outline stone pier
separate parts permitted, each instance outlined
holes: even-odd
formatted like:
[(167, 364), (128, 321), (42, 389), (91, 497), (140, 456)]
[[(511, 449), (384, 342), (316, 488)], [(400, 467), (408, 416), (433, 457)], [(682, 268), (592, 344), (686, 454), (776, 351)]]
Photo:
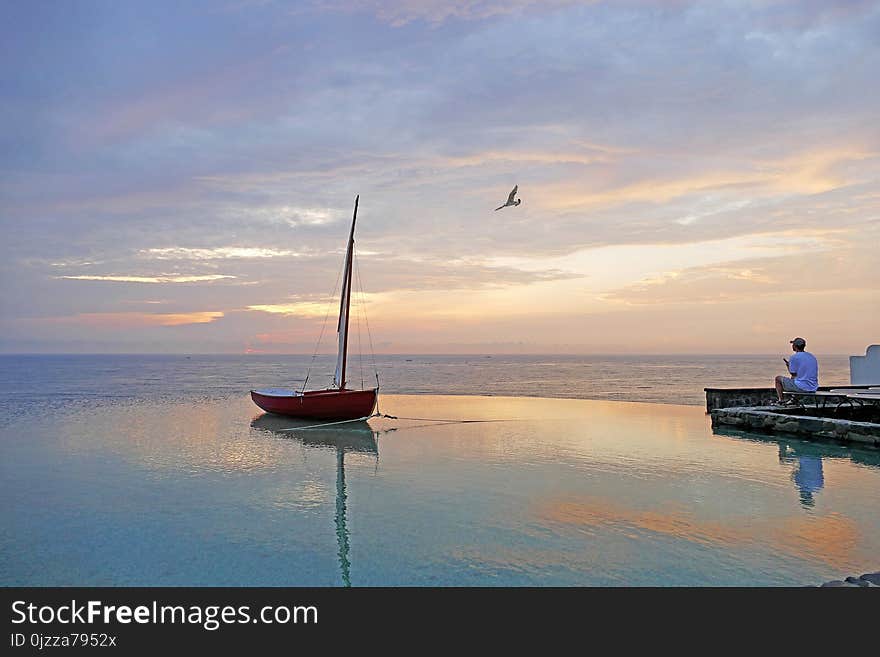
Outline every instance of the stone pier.
[[(707, 410), (711, 417), (713, 429), (721, 426), (732, 427), (748, 431), (793, 434), (809, 440), (828, 440), (880, 448), (880, 424), (877, 420), (877, 413), (867, 409), (855, 410), (840, 409), (839, 403), (812, 407), (806, 406), (770, 406), (771, 402), (777, 399), (773, 388), (740, 388), (730, 389), (706, 388)], [(835, 389), (859, 388), (861, 386), (834, 386)], [(832, 388), (824, 387), (819, 390), (829, 390)]]
[(863, 422), (839, 418), (816, 416), (813, 409), (774, 407), (734, 407), (711, 410), (712, 426), (729, 426), (752, 431), (794, 434), (810, 440), (831, 440), (880, 448), (880, 424), (872, 422)]
[[(763, 388), (703, 388), (706, 395), (706, 407), (708, 413), (718, 408), (768, 406), (777, 398), (775, 389), (771, 387)], [(836, 386), (820, 386), (818, 391), (828, 391), (832, 389), (863, 389), (864, 385), (840, 385)]]

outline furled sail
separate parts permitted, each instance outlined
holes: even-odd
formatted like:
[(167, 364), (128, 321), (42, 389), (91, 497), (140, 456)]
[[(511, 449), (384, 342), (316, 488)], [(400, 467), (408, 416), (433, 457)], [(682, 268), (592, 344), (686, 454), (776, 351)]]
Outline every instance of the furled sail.
[(338, 327), (338, 348), (337, 361), (334, 379), (334, 386), (338, 388), (343, 388), (345, 383), (344, 379), (348, 326), (349, 326), (348, 317), (350, 302), (350, 278), (348, 269), (351, 261), (351, 250), (352, 246), (350, 242), (346, 256), (346, 269), (343, 279), (343, 285)]

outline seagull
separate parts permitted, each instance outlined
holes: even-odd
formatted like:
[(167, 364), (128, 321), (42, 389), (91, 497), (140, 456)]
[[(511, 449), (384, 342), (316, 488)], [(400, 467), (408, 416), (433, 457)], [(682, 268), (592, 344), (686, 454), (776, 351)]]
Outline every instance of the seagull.
[(517, 199), (514, 203), (514, 197), (516, 196), (518, 188), (517, 184), (510, 193), (508, 198), (505, 204), (495, 209), (495, 211), (499, 210), (505, 207), (512, 206), (518, 206), (522, 201), (521, 199)]

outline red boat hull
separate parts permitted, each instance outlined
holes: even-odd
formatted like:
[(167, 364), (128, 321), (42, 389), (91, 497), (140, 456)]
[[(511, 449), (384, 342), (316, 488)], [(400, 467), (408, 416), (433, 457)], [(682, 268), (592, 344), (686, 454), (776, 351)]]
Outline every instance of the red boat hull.
[(305, 392), (301, 394), (295, 394), (291, 391), (251, 391), (252, 399), (257, 406), (267, 412), (298, 418), (326, 420), (347, 420), (363, 418), (371, 415), (376, 405), (378, 389), (364, 390), (331, 389)]

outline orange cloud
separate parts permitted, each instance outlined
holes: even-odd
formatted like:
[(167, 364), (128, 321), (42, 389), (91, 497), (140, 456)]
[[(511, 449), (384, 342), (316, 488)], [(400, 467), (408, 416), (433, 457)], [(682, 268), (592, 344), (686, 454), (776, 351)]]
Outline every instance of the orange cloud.
[(45, 320), (54, 323), (83, 325), (99, 328), (123, 328), (162, 326), (174, 326), (210, 323), (225, 316), (221, 311), (199, 311), (187, 313), (151, 313), (131, 312), (109, 313), (83, 313), (72, 316), (52, 318)]
[(311, 301), (303, 301), (281, 304), (262, 304), (246, 306), (247, 310), (256, 311), (273, 314), (279, 314), (287, 316), (306, 318), (322, 318), (328, 315), (328, 303), (315, 302)]
[(611, 206), (634, 202), (660, 203), (691, 194), (748, 189), (752, 196), (769, 196), (781, 194), (819, 194), (859, 181), (854, 177), (837, 170), (844, 164), (877, 158), (880, 154), (856, 149), (836, 149), (803, 153), (781, 160), (745, 162), (739, 170), (718, 171), (663, 179), (646, 179), (632, 184), (592, 190), (586, 189), (582, 181), (535, 188), (530, 194), (545, 207), (562, 210), (589, 207)]

